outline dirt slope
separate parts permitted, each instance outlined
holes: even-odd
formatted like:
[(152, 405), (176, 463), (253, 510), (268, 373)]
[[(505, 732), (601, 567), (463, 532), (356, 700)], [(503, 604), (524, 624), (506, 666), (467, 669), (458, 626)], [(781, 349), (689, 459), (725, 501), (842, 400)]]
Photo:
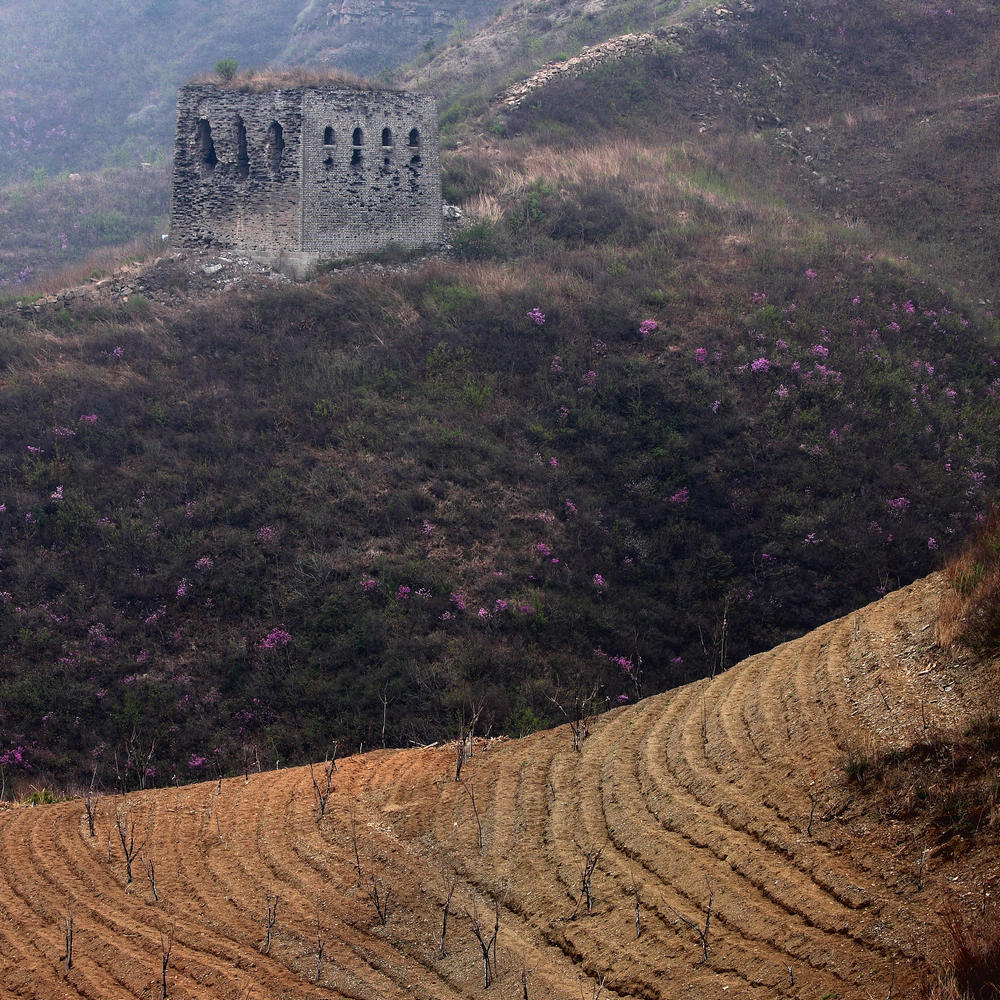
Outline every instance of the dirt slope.
[[(162, 934), (176, 934), (166, 976), (171, 998), (454, 998), (482, 995), (483, 962), (468, 915), (478, 913), (487, 941), (494, 932), (494, 899), (500, 902), (493, 997), (548, 998), (609, 997), (877, 997), (918, 995), (922, 955), (933, 956), (940, 930), (935, 910), (947, 896), (976, 899), (998, 866), (987, 845), (927, 844), (876, 815), (842, 776), (849, 748), (890, 746), (966, 714), (980, 692), (933, 642), (940, 578), (932, 577), (720, 675), (600, 717), (577, 755), (566, 726), (519, 741), (481, 743), (455, 783), (455, 746), (369, 753), (340, 761), (324, 818), (319, 821), (309, 769), (285, 770), (100, 800), (94, 838), (90, 838), (82, 802), (0, 810), (0, 997), (159, 997)], [(114, 826), (116, 810), (142, 846), (127, 886), (122, 851)], [(598, 850), (592, 914), (580, 900), (585, 856)], [(62, 963), (66, 912), (74, 921), (74, 964), (68, 972)], [(270, 953), (263, 954), (268, 897), (278, 897)], [(439, 949), (444, 898), (456, 874), (443, 958)], [(372, 871), (389, 917), (383, 927), (372, 899)], [(679, 915), (702, 928), (712, 900), (705, 961), (700, 936)], [(143, 862), (154, 864), (159, 901), (154, 902)], [(318, 935), (325, 942), (319, 979), (316, 983)], [(473, 800), (483, 826), (481, 851)], [(641, 934), (635, 937), (636, 887)]]

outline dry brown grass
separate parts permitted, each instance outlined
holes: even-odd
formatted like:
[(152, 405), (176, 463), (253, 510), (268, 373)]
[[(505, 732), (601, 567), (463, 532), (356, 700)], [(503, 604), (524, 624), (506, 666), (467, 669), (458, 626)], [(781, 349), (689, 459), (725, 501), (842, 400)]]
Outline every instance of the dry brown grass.
[(150, 260), (165, 248), (158, 233), (150, 233), (134, 239), (122, 246), (109, 247), (92, 253), (82, 260), (45, 273), (36, 280), (24, 286), (23, 293), (25, 297), (54, 295), (64, 290), (84, 285), (108, 276), (132, 264)]
[(944, 572), (950, 586), (949, 590), (942, 596), (937, 627), (939, 641), (946, 646), (961, 643), (981, 652), (994, 652), (1000, 648), (1000, 510), (993, 508), (968, 544), (945, 568)]
[(995, 910), (982, 905), (976, 913), (968, 914), (953, 900), (945, 908), (942, 914), (945, 933), (945, 946), (947, 953), (947, 968), (929, 991), (933, 1000), (1000, 1000), (1000, 917)]
[(324, 71), (299, 67), (289, 68), (275, 68), (253, 69), (237, 73), (233, 78), (226, 80), (216, 73), (203, 73), (192, 78), (189, 83), (214, 86), (220, 89), (249, 93), (259, 93), (281, 89), (305, 88), (310, 89), (332, 87), (369, 91), (401, 89), (384, 83), (372, 81), (345, 71)]

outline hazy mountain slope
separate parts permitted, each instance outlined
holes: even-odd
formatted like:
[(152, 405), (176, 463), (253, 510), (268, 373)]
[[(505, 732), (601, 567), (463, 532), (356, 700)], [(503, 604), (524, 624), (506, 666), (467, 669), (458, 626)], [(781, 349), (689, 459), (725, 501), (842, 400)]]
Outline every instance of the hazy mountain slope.
[(194, 73), (209, 70), (221, 57), (235, 57), (241, 64), (262, 65), (276, 57), (289, 37), (303, 0), (222, 0), (208, 4), (187, 0), (111, 0), (107, 2), (46, 0), (31, 4), (5, 0), (0, 9), (0, 183), (31, 177), (36, 170), (77, 172), (116, 162), (131, 164), (159, 156), (171, 149), (177, 86)]
[[(961, 764), (924, 764), (909, 777), (922, 792), (903, 801), (880, 778), (860, 787), (846, 777), (860, 751), (901, 761), (910, 742), (946, 757), (995, 694), (995, 681), (933, 644), (940, 581), (932, 577), (715, 677), (591, 720), (578, 754), (566, 726), (515, 742), (478, 740), (455, 782), (457, 744), (345, 757), (327, 777), (324, 766), (256, 773), (180, 788), (92, 798), (93, 835), (81, 801), (0, 811), (0, 993), (19, 996), (144, 997), (166, 980), (170, 997), (301, 997), (313, 989), (337, 998), (463, 998), (483, 995), (484, 952), (492, 997), (573, 998), (598, 995), (621, 998), (951, 996), (931, 991), (948, 976), (950, 955), (939, 912), (951, 906), (952, 927), (973, 923), (998, 875), (996, 794), (972, 814), (952, 809), (952, 797), (977, 794)], [(67, 918), (74, 928), (73, 968), (65, 968)], [(119, 828), (133, 856), (129, 885)]]
[(419, 0), (408, 2), (393, 0), (342, 0), (336, 4), (323, 0), (311, 0), (298, 17), (293, 34), (281, 57), (283, 62), (291, 64), (305, 63), (339, 67), (367, 76), (372, 76), (394, 68), (424, 51), (428, 52), (450, 36), (465, 37), (505, 4), (503, 0)]

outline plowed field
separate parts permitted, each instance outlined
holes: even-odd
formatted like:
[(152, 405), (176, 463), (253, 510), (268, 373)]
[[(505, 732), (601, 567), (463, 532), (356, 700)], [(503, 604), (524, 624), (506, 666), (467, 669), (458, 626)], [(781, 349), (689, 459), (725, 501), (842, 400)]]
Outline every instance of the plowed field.
[[(340, 760), (322, 818), (308, 767), (101, 799), (92, 838), (81, 801), (0, 810), (0, 997), (159, 997), (163, 980), (162, 944), (174, 937), (166, 972), (167, 995), (178, 998), (457, 998), (483, 995), (484, 958), (472, 926), (476, 916), (489, 951), (490, 996), (523, 998), (636, 997), (902, 997), (919, 995), (924, 957), (936, 955), (943, 899), (977, 900), (998, 869), (989, 845), (939, 844), (880, 815), (843, 773), (849, 751), (906, 744), (928, 726), (951, 725), (969, 711), (973, 684), (933, 640), (940, 579), (933, 577), (715, 677), (598, 717), (578, 754), (567, 726), (517, 741), (480, 741), (455, 782), (456, 746), (375, 752)], [(139, 844), (129, 885), (115, 819)], [(65, 967), (65, 925), (72, 913), (73, 968)], [(593, 864), (591, 912), (581, 889), (588, 859)], [(443, 948), (441, 942), (445, 898), (454, 883)], [(158, 901), (144, 867), (153, 862)]]

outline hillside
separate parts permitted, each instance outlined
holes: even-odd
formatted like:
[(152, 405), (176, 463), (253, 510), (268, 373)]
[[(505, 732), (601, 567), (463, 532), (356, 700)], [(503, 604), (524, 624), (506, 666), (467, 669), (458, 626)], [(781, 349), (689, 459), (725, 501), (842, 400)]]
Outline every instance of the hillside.
[[(484, 970), (494, 978), (488, 995), (507, 997), (926, 997), (953, 958), (940, 914), (969, 942), (979, 906), (995, 911), (997, 789), (984, 798), (957, 750), (971, 722), (996, 703), (996, 678), (934, 644), (941, 579), (933, 576), (720, 675), (594, 718), (577, 754), (567, 725), (517, 741), (478, 741), (455, 782), (456, 744), (343, 758), (327, 783), (323, 767), (257, 772), (208, 783), (94, 799), (91, 836), (83, 801), (0, 810), (0, 993), (36, 998), (156, 995), (164, 974), (170, 997), (468, 997), (482, 995)], [(900, 793), (889, 780), (915, 740), (923, 756)], [(860, 748), (882, 776), (856, 784)], [(118, 825), (131, 848), (133, 883), (128, 882)], [(65, 969), (67, 917), (73, 919), (72, 969)], [(488, 952), (487, 970), (473, 929), (476, 921)], [(996, 757), (995, 726), (983, 747)]]

